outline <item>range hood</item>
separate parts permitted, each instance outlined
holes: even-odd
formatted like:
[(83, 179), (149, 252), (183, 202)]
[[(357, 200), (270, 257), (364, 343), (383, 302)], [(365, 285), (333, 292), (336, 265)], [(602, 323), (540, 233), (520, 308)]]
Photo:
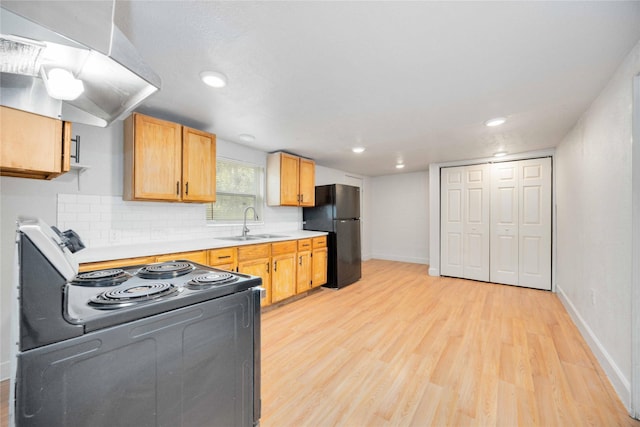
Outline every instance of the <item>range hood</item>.
[[(160, 89), (161, 82), (159, 77), (142, 59), (128, 39), (114, 23), (116, 1), (3, 1), (0, 10), (0, 53), (2, 61), (0, 72), (0, 104), (6, 106), (72, 122), (104, 127), (115, 120), (123, 118), (149, 96)], [(84, 90), (75, 100), (63, 100), (50, 97), (51, 92), (45, 84), (49, 71), (57, 68), (65, 69), (82, 82)]]

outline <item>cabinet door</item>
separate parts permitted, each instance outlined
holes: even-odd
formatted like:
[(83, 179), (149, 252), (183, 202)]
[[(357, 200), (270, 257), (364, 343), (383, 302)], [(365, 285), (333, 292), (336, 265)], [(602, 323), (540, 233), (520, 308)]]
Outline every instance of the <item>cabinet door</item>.
[(204, 202), (214, 202), (216, 194), (216, 139), (215, 135), (185, 127), (183, 129), (183, 167), (182, 172), (183, 192), (182, 199), (185, 201)]
[(315, 206), (315, 163), (310, 160), (301, 158), (299, 166), (299, 184), (300, 202), (300, 206)]
[(312, 287), (315, 287), (323, 285), (327, 283), (327, 270), (328, 254), (328, 250), (325, 246), (325, 248), (314, 249), (312, 256)]
[(307, 291), (311, 288), (312, 278), (311, 251), (297, 252), (297, 279), (296, 292), (299, 293)]
[(263, 258), (259, 259), (238, 262), (238, 272), (250, 275), (262, 277), (262, 286), (266, 291), (266, 297), (261, 302), (261, 306), (266, 306), (272, 303), (272, 293), (270, 269), (270, 262), (269, 258)]
[(283, 206), (299, 206), (299, 158), (285, 153), (281, 153), (280, 174), (281, 172), (280, 189), (281, 194), (280, 203)]
[[(134, 113), (134, 125), (132, 146), (133, 162), (133, 199), (165, 200), (176, 201), (181, 199), (182, 149), (182, 138), (181, 125)], [(125, 157), (130, 150), (127, 146), (127, 138), (125, 135)], [(125, 169), (128, 167), (125, 160)]]
[(0, 115), (2, 123), (0, 137), (0, 164), (2, 175), (11, 176), (21, 176), (30, 178), (51, 179), (69, 170), (69, 154), (71, 125), (58, 120), (2, 106), (0, 110)]
[(280, 255), (272, 257), (272, 302), (278, 302), (296, 294), (296, 256), (295, 252), (290, 254)]

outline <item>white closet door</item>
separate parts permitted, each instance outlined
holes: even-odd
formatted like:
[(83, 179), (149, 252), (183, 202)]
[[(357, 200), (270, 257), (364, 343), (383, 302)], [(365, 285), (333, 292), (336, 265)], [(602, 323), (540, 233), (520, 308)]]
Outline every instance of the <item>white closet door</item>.
[(490, 243), (490, 203), (489, 199), (491, 166), (485, 164), (465, 167), (464, 171), (463, 230), (463, 278), (484, 281), (489, 281)]
[(463, 277), (463, 189), (464, 185), (463, 180), (464, 167), (441, 168), (441, 274), (446, 276)]
[(519, 162), (520, 184), (519, 205), (520, 209), (519, 240), (519, 276), (518, 285), (533, 288), (551, 290), (551, 158), (546, 158), (521, 161)]
[(491, 282), (514, 285), (518, 284), (519, 265), (518, 260), (518, 233), (519, 225), (518, 192), (519, 162), (494, 163), (492, 170), (491, 203), (491, 255), (490, 278)]

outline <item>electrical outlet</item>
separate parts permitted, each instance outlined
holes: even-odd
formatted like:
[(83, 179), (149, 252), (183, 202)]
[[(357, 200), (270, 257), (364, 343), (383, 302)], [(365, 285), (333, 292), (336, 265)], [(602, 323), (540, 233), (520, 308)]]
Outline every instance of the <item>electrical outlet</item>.
[(109, 241), (112, 243), (119, 242), (121, 239), (121, 232), (120, 230), (112, 229), (109, 232)]

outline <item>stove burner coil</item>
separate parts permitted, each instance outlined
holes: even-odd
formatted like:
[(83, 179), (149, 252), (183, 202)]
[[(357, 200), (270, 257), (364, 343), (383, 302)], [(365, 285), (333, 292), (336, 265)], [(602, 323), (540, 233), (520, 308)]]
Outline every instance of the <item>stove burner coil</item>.
[(143, 267), (137, 272), (137, 276), (146, 279), (168, 279), (183, 276), (196, 268), (191, 263), (183, 261), (173, 261), (171, 262), (167, 262), (156, 264), (151, 264)]
[(156, 300), (178, 292), (179, 288), (169, 283), (158, 282), (154, 283), (132, 285), (128, 287), (121, 287), (103, 292), (91, 298), (89, 302), (95, 305), (102, 306), (102, 308), (117, 308), (129, 306), (138, 303)]
[(190, 288), (199, 288), (215, 286), (232, 283), (238, 280), (238, 278), (230, 273), (224, 272), (208, 272), (208, 273), (199, 275), (192, 278), (186, 285)]
[(92, 286), (96, 287), (109, 286), (115, 286), (125, 281), (131, 277), (131, 275), (122, 269), (107, 269), (105, 270), (99, 270), (82, 273), (76, 275), (72, 282), (72, 284), (80, 286)]

